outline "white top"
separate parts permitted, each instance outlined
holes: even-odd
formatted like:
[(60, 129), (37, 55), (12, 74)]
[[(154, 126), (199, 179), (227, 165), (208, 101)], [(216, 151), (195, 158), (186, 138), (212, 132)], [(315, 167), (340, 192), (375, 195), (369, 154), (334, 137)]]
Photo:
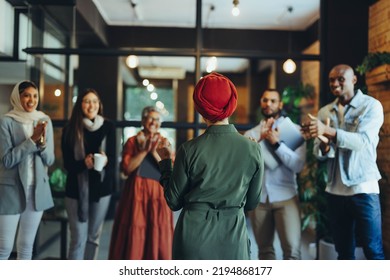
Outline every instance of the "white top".
[[(291, 149), (281, 141), (279, 148), (274, 151), (281, 163), (274, 169), (269, 169), (265, 163), (265, 168), (262, 192), (261, 195), (261, 202), (265, 203), (268, 196), (269, 203), (287, 200), (297, 195), (296, 173), (300, 172), (304, 166), (306, 155), (306, 144), (305, 142), (299, 147), (295, 151)], [(260, 133), (262, 125), (265, 125), (263, 120), (260, 124), (250, 130), (246, 131), (244, 135), (256, 139), (258, 142), (260, 139)], [(284, 118), (280, 117), (274, 122), (274, 127), (277, 127), (278, 123)]]
[(342, 183), (340, 171), (338, 162), (337, 161), (336, 173), (335, 171), (336, 177), (332, 186), (328, 184), (325, 190), (327, 192), (335, 195), (346, 196), (350, 196), (363, 193), (368, 194), (373, 194), (371, 193), (379, 194), (379, 184), (377, 180), (374, 180), (366, 182), (361, 183), (353, 186), (347, 187)]
[[(28, 154), (26, 159), (29, 168), (27, 174), (24, 175), (27, 176), (27, 187), (30, 187), (34, 185), (35, 183), (34, 164), (34, 155), (32, 154)], [(32, 142), (31, 137), (33, 134), (33, 124), (23, 124), (23, 127), (26, 138), (30, 140)]]

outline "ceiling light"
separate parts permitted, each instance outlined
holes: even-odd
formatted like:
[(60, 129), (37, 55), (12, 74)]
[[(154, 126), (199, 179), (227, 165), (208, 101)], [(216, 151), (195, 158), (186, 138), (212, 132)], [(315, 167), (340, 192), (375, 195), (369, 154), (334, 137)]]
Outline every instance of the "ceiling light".
[(147, 89), (149, 92), (153, 92), (155, 88), (153, 84), (149, 84), (147, 85)]
[(148, 79), (144, 79), (142, 83), (144, 86), (148, 86), (149, 84), (149, 80)]
[(160, 101), (157, 101), (156, 103), (156, 107), (161, 110), (165, 107), (164, 103)]
[(283, 64), (283, 69), (287, 74), (291, 74), (295, 72), (296, 68), (296, 66), (295, 62), (291, 59), (287, 59)]
[(135, 55), (129, 55), (126, 59), (126, 63), (128, 67), (132, 68), (136, 68), (138, 66), (139, 62), (139, 60), (137, 56)]
[(57, 97), (61, 96), (61, 92), (62, 93), (60, 89), (56, 89), (54, 92), (54, 95)]
[(240, 13), (240, 11), (238, 7), (239, 1), (240, 0), (233, 0), (233, 6), (232, 11), (231, 11), (233, 16), (238, 16)]

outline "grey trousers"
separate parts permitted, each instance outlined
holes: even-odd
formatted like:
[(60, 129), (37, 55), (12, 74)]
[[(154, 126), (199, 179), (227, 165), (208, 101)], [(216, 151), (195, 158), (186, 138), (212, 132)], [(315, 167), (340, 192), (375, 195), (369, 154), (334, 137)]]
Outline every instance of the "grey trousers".
[(301, 242), (301, 226), (299, 202), (297, 196), (296, 196), (288, 200), (271, 203), (270, 202), (262, 203), (254, 210), (249, 213), (254, 234), (259, 250), (259, 259), (268, 260), (273, 260), (276, 258), (274, 245), (275, 229), (279, 237), (283, 253), (283, 259), (301, 259), (301, 254), (300, 250)]
[(68, 259), (73, 260), (83, 260), (81, 259), (91, 260), (96, 259), (98, 254), (98, 249), (104, 220), (107, 213), (110, 201), (111, 195), (100, 198), (99, 202), (90, 203), (89, 208), (88, 219), (86, 223), (79, 222), (78, 215), (78, 200), (67, 197), (65, 199), (65, 205), (69, 221), (70, 235), (70, 243), (68, 255)]

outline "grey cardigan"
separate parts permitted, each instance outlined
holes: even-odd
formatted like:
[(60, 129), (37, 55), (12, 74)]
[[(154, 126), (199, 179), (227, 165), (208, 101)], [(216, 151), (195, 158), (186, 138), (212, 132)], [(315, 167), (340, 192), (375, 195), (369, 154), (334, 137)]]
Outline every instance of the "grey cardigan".
[(34, 203), (36, 211), (40, 211), (45, 210), (54, 206), (48, 178), (47, 167), (53, 164), (55, 158), (54, 154), (53, 129), (50, 119), (46, 119), (48, 122), (46, 136), (46, 148), (42, 151), (28, 138), (25, 135), (22, 124), (7, 116), (0, 118), (0, 211), (0, 215), (11, 214), (17, 214), (23, 212), (26, 206), (27, 174), (28, 165), (27, 164), (26, 155), (30, 154), (34, 154), (35, 172), (35, 184)]

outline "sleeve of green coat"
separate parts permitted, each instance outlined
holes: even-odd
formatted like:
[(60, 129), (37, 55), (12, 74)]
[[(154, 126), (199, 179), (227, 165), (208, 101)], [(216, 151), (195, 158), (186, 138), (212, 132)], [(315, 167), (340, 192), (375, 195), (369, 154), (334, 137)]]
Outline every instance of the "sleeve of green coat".
[(264, 171), (264, 161), (261, 152), (260, 146), (256, 144), (257, 148), (257, 153), (258, 157), (256, 157), (256, 167), (257, 165), (256, 171), (253, 176), (249, 184), (246, 203), (244, 207), (244, 210), (252, 210), (256, 208), (260, 202), (262, 186)]
[(161, 176), (160, 183), (163, 186), (165, 198), (169, 207), (174, 211), (180, 210), (183, 207), (185, 194), (187, 194), (189, 190), (189, 183), (187, 171), (186, 166), (186, 159), (185, 151), (181, 146), (178, 150), (175, 161), (174, 168), (172, 168), (172, 160), (169, 159), (160, 161), (159, 165), (160, 165)]

